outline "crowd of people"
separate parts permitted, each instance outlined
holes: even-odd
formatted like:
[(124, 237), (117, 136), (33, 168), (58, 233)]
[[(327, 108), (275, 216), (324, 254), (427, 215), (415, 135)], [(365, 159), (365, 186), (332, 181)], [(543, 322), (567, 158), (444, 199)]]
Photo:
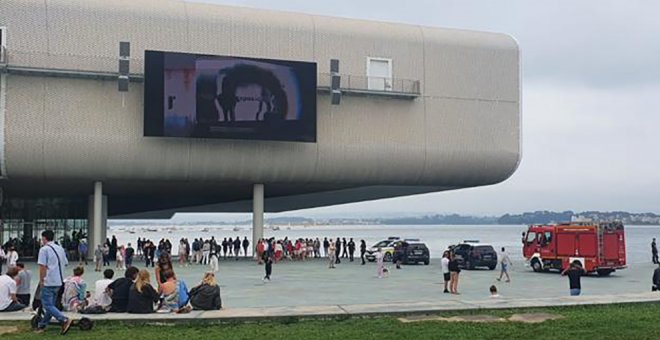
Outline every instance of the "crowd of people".
[[(38, 252), (39, 282), (35, 294), (31, 295), (30, 281), (33, 274), (19, 260), (18, 252), (10, 245), (6, 251), (0, 246), (0, 263), (6, 262), (7, 268), (6, 273), (0, 276), (0, 312), (20, 311), (29, 306), (44, 312), (36, 331), (42, 332), (54, 317), (62, 326), (62, 334), (66, 333), (72, 322), (61, 311), (89, 314), (109, 313), (185, 313), (193, 310), (217, 310), (223, 307), (216, 275), (219, 259), (249, 257), (250, 243), (246, 238), (226, 238), (219, 242), (212, 237), (208, 239), (197, 238), (190, 242), (186, 238), (179, 239), (178, 262), (181, 267), (194, 264), (209, 266), (210, 270), (205, 272), (199, 283), (190, 289), (176, 274), (172, 259), (172, 243), (166, 239), (159, 240), (158, 245), (145, 238), (138, 238), (136, 250), (129, 242), (126, 246), (118, 244), (114, 236), (101, 245), (97, 245), (94, 255), (96, 263), (95, 271), (103, 271), (103, 278), (94, 283), (94, 295), (87, 290), (88, 286), (84, 279), (86, 256), (78, 254), (79, 266), (74, 267), (70, 276), (65, 276), (65, 269), (72, 254), (55, 242), (53, 231), (47, 230), (42, 233), (42, 246)], [(336, 268), (343, 258), (353, 262), (358, 245), (352, 238), (320, 239), (299, 238), (293, 241), (286, 237), (282, 239), (260, 239), (254, 247), (256, 262), (264, 265), (264, 282), (270, 281), (273, 274), (273, 264), (283, 260), (302, 261), (311, 258), (327, 258), (329, 268)], [(461, 267), (459, 259), (450, 248), (442, 254), (441, 265), (444, 283), (444, 293), (459, 294), (458, 290)], [(570, 296), (581, 295), (581, 277), (587, 274), (581, 262), (576, 260), (560, 273), (568, 277)], [(498, 258), (500, 270), (499, 280), (511, 281), (510, 270), (512, 262), (504, 247)], [(379, 248), (374, 252), (377, 278), (385, 278), (390, 270), (385, 266), (383, 250)], [(652, 290), (660, 292), (660, 265), (654, 272)], [(359, 240), (361, 263), (365, 264), (366, 242)], [(653, 262), (658, 264), (656, 243), (654, 238), (651, 245)], [(136, 256), (145, 261), (145, 268), (141, 269), (133, 265), (133, 260)], [(489, 289), (491, 297), (500, 297), (496, 286), (492, 285)], [(393, 263), (400, 268), (396, 249)], [(115, 279), (115, 269), (123, 273), (123, 277)], [(77, 245), (86, 244), (84, 240), (78, 240)], [(114, 271), (111, 267), (111, 261), (115, 261)]]
[[(94, 282), (94, 296), (87, 290), (88, 286), (84, 279), (85, 268), (82, 264), (74, 268), (71, 275), (65, 277), (65, 269), (69, 262), (66, 251), (54, 241), (54, 232), (47, 230), (42, 233), (42, 246), (38, 254), (39, 280), (34, 297), (30, 297), (30, 282), (32, 273), (20, 262), (10, 265), (4, 275), (0, 276), (0, 312), (20, 311), (30, 306), (35, 310), (40, 310), (42, 314), (36, 332), (43, 332), (54, 317), (61, 325), (61, 333), (65, 335), (73, 321), (64, 315), (62, 311), (89, 314), (97, 314), (110, 312), (123, 313), (143, 313), (166, 312), (184, 313), (194, 310), (217, 310), (222, 308), (220, 289), (213, 272), (205, 272), (199, 283), (191, 289), (175, 273), (170, 254), (166, 250), (161, 252), (154, 268), (155, 284), (151, 280), (151, 274), (148, 269), (140, 269), (125, 262), (126, 252), (130, 247), (118, 247), (110, 240), (110, 245), (116, 248), (115, 261), (123, 263), (123, 277), (113, 280), (115, 273), (111, 268), (103, 269), (103, 279)], [(111, 260), (109, 249), (101, 253), (104, 262)], [(107, 243), (99, 248), (109, 248)]]

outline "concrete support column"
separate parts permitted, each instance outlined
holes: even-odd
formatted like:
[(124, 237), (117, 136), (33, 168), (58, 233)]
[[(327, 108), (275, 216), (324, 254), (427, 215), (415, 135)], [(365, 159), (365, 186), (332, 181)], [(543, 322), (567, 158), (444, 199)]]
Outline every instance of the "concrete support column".
[(93, 258), (96, 247), (104, 242), (106, 238), (107, 212), (107, 197), (103, 195), (103, 189), (102, 182), (98, 181), (94, 183), (94, 194), (89, 197), (88, 224), (89, 229), (88, 236), (88, 258)]
[[(264, 184), (254, 184), (253, 189), (253, 225), (252, 246), (252, 250), (256, 249), (257, 244), (258, 240), (264, 237)], [(254, 252), (255, 257), (257, 252)]]

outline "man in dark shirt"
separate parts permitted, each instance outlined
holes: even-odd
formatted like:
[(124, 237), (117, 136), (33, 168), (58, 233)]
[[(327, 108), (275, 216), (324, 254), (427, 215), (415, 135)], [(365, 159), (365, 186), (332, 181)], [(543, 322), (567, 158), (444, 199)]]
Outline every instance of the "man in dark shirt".
[(112, 300), (110, 308), (110, 312), (125, 313), (127, 309), (130, 288), (133, 283), (137, 277), (139, 270), (135, 267), (128, 267), (125, 272), (125, 276), (114, 281), (108, 285), (107, 289), (111, 296)]
[(132, 265), (133, 257), (135, 252), (134, 248), (131, 245), (131, 243), (128, 243), (128, 245), (126, 249), (125, 250), (125, 262), (127, 267), (133, 266)]
[(343, 249), (342, 258), (346, 258), (348, 257), (348, 253), (347, 244), (346, 238), (343, 238), (342, 241), (342, 247)]
[(244, 252), (244, 256), (247, 257), (248, 255), (248, 250), (250, 242), (248, 241), (247, 237), (245, 237), (242, 243), (243, 248)]
[(562, 272), (562, 276), (568, 276), (569, 280), (570, 296), (579, 296), (581, 293), (581, 276), (587, 274), (586, 270), (582, 266), (581, 262), (578, 260), (574, 260), (569, 267)]
[(340, 258), (342, 246), (341, 241), (342, 240), (338, 237), (336, 240), (335, 247), (336, 245), (336, 261), (335, 263), (337, 264), (341, 263)]
[(238, 235), (235, 239), (233, 244), (234, 248), (234, 254), (237, 260), (239, 259), (241, 244), (240, 236), (239, 238)]
[(350, 262), (353, 262), (354, 260), (355, 247), (356, 247), (355, 243), (351, 237), (348, 243), (349, 257)]
[(654, 270), (653, 279), (653, 284), (652, 291), (660, 291), (660, 264), (659, 262), (659, 267)]
[(328, 257), (328, 249), (330, 245), (330, 243), (327, 238), (328, 237), (325, 237), (323, 243), (324, 252), (324, 256)]
[(658, 258), (658, 251), (655, 238), (654, 237), (651, 244), (652, 256), (652, 261), (654, 264), (658, 264), (659, 263)]

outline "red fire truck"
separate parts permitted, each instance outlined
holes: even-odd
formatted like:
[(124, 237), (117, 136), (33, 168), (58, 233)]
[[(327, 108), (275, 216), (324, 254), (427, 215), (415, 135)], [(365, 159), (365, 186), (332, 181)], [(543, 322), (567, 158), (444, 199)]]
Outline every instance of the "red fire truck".
[(590, 273), (595, 272), (601, 276), (606, 276), (618, 269), (626, 268), (625, 236), (623, 224), (618, 222), (572, 222), (563, 224), (549, 225), (531, 225), (527, 232), (523, 233), (523, 255), (533, 270), (537, 272), (546, 271), (553, 269), (562, 270), (575, 260), (580, 261), (585, 269)]

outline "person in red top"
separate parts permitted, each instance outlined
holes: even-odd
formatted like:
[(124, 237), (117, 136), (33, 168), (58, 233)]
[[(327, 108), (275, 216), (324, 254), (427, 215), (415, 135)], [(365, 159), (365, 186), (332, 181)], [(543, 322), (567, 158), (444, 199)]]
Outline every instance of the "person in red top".
[(256, 256), (258, 264), (262, 264), (263, 252), (264, 254), (265, 248), (263, 240), (264, 239), (260, 239), (258, 240), (256, 248), (257, 256)]

